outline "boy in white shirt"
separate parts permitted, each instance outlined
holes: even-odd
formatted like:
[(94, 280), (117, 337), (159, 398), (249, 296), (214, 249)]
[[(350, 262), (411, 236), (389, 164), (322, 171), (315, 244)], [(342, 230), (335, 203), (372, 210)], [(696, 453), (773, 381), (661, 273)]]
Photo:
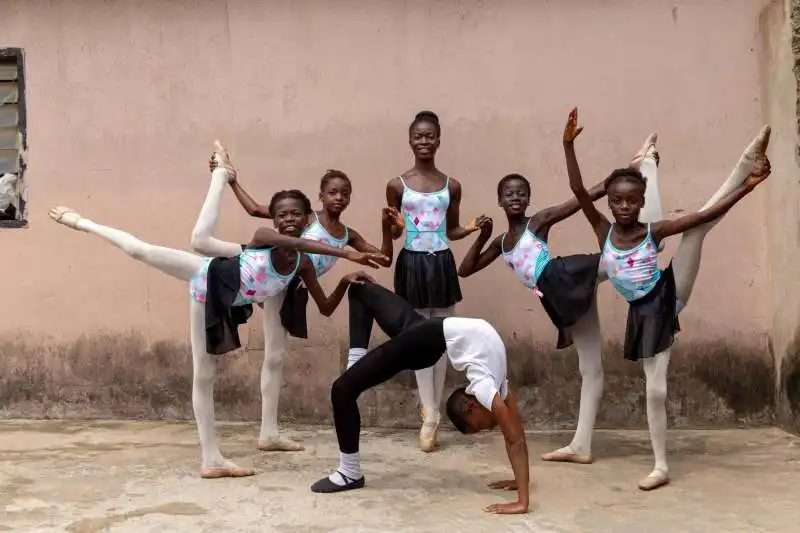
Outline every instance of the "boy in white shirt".
[[(335, 424), (340, 450), (340, 464), (337, 471), (313, 484), (311, 490), (318, 493), (340, 492), (364, 487), (365, 480), (360, 467), (359, 450), (360, 417), (357, 400), (361, 393), (390, 379), (404, 370), (416, 370), (433, 366), (445, 351), (456, 370), (465, 370), (469, 385), (453, 392), (447, 401), (447, 415), (458, 430), (466, 434), (491, 429), (499, 425), (503, 433), (515, 480), (490, 483), (489, 488), (519, 491), (516, 502), (489, 505), (484, 511), (500, 514), (527, 513), (529, 506), (529, 473), (528, 454), (524, 431), (513, 394), (509, 389), (506, 377), (506, 349), (497, 331), (486, 320), (456, 317), (425, 319), (403, 299), (377, 283), (366, 281), (351, 284), (349, 290), (351, 355), (353, 348), (367, 350), (373, 320), (391, 337), (389, 341), (368, 352), (344, 372), (333, 384), (331, 392)], [(359, 278), (370, 281), (369, 275), (362, 274)]]

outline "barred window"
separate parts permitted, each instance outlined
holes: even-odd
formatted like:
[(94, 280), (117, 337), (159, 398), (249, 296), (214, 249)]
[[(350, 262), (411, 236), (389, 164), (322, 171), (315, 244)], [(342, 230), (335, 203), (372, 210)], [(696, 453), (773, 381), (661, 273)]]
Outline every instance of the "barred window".
[(17, 48), (0, 48), (0, 228), (21, 228), (27, 226), (27, 197), (24, 179), (27, 149), (26, 130), (24, 66), (22, 49)]

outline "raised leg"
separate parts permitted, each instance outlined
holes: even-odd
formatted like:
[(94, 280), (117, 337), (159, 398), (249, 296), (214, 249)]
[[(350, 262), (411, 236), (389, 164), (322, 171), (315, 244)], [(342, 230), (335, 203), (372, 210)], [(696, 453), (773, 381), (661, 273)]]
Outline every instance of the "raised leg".
[(639, 215), (639, 221), (643, 223), (648, 223), (657, 221), (663, 218), (658, 177), (658, 163), (656, 146), (657, 136), (652, 133), (645, 142), (641, 150), (634, 158), (632, 162), (632, 166), (636, 166), (640, 171), (647, 181), (647, 185), (645, 189), (645, 203)]
[(116, 246), (133, 258), (154, 267), (175, 278), (188, 281), (199, 271), (203, 263), (203, 258), (191, 253), (150, 244), (142, 241), (130, 234), (120, 230), (98, 224), (82, 216), (76, 212), (66, 207), (58, 207), (50, 210), (49, 215), (53, 220), (70, 228), (93, 234)]
[(279, 313), (287, 292), (283, 291), (264, 302), (263, 311), (264, 345), (264, 358), (262, 366), (261, 379), (262, 411), (261, 426), (258, 443), (258, 448), (263, 451), (300, 451), (305, 448), (301, 445), (280, 438), (278, 422), (279, 402), (283, 379), (283, 363), (287, 345), (287, 334), (281, 322)]
[(666, 455), (666, 443), (667, 421), (666, 406), (667, 384), (667, 374), (670, 357), (670, 350), (666, 350), (650, 358), (644, 359), (643, 363), (646, 379), (646, 395), (648, 424), (655, 462), (653, 471), (639, 482), (639, 488), (643, 490), (652, 490), (669, 483), (669, 476)]
[(567, 446), (542, 455), (542, 459), (546, 461), (567, 462), (582, 464), (590, 464), (593, 460), (591, 449), (593, 430), (603, 391), (602, 348), (602, 340), (596, 302), (596, 298), (587, 314), (571, 328), (571, 333), (579, 358), (579, 369), (582, 381), (578, 421), (577, 428), (571, 443)]
[(224, 168), (217, 168), (212, 173), (209, 189), (191, 236), (191, 245), (194, 251), (210, 257), (235, 257), (241, 254), (242, 250), (239, 244), (219, 240), (213, 236), (216, 232), (219, 220), (222, 194), (228, 181), (228, 170)]
[(190, 308), (190, 324), (193, 371), (192, 403), (201, 446), (202, 456), (201, 478), (242, 477), (255, 474), (252, 469), (242, 468), (224, 458), (219, 448), (215, 428), (214, 385), (216, 380), (217, 372), (217, 364), (214, 356), (206, 352), (205, 321), (205, 311), (204, 304), (191, 299)]
[[(428, 453), (432, 452), (438, 445), (438, 428), (441, 420), (440, 407), (443, 394), (447, 368), (447, 357), (441, 357), (433, 366), (416, 371), (415, 375), (422, 407), (421, 413), (422, 421), (419, 438), (421, 451)], [(445, 318), (453, 315), (454, 307), (438, 309), (422, 309), (417, 311), (427, 318)]]
[[(683, 308), (689, 301), (700, 266), (702, 246), (705, 237), (712, 228), (725, 216), (683, 233), (679, 246), (672, 261), (679, 309)], [(766, 152), (769, 140), (770, 130), (769, 126), (764, 126), (759, 133), (746, 148), (726, 181), (701, 209), (701, 211), (709, 208), (740, 186), (754, 169), (756, 157)]]
[(355, 364), (367, 353), (372, 329), (373, 322), (377, 322), (380, 328), (391, 338), (395, 337), (411, 325), (423, 319), (422, 315), (403, 299), (388, 289), (376, 283), (368, 283), (363, 285), (351, 285), (348, 290), (349, 310), (349, 348), (347, 368), (351, 368)]

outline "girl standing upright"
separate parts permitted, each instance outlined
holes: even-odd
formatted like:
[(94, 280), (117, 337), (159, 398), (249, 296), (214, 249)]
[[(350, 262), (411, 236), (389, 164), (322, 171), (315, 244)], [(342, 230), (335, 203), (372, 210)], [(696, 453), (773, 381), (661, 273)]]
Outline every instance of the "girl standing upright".
[[(441, 129), (438, 116), (430, 111), (422, 111), (416, 115), (409, 128), (409, 144), (414, 155), (414, 167), (387, 182), (386, 193), (388, 207), (398, 210), (402, 218), (394, 227), (394, 238), (399, 239), (405, 226), (405, 241), (396, 261), (394, 290), (426, 318), (441, 318), (453, 315), (455, 304), (462, 299), (455, 261), (448, 242), (459, 240), (476, 231), (485, 217), (474, 219), (465, 227), (460, 226), (459, 221), (462, 190), (460, 183), (436, 168), (435, 155), (440, 145)], [(422, 408), (422, 426), (420, 434), (420, 448), (427, 453), (437, 446), (437, 432), (440, 420), (440, 407), (447, 366), (447, 358), (443, 357), (431, 367), (415, 371)], [(350, 354), (357, 357), (364, 354)]]

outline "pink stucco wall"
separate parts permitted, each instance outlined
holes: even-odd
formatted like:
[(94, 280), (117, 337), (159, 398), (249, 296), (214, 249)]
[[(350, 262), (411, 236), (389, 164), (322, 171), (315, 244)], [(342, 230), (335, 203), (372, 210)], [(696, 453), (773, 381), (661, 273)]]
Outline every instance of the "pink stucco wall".
[[(0, 3), (0, 46), (21, 46), (27, 53), (30, 229), (0, 232), (2, 311), (0, 333), (14, 335), (20, 331), (68, 340), (86, 332), (134, 330), (152, 340), (187, 339), (187, 288), (86, 234), (73, 233), (48, 221), (48, 207), (68, 204), (96, 221), (125, 229), (148, 241), (184, 249), (208, 184), (207, 158), (213, 138), (220, 138), (232, 149), (244, 185), (263, 200), (279, 188), (299, 186), (314, 198), (319, 177), (326, 167), (343, 168), (354, 180), (355, 194), (345, 219), (374, 242), (379, 239), (379, 213), (385, 182), (412, 164), (405, 131), (416, 110), (435, 109), (444, 124), (439, 166), (464, 184), (463, 218), (484, 212), (503, 222), (494, 194), (497, 179), (508, 172), (521, 172), (533, 180), (535, 207), (543, 207), (568, 197), (560, 136), (568, 110), (578, 104), (585, 129), (578, 146), (585, 177), (590, 183), (625, 163), (652, 129), (660, 133), (664, 211), (699, 208), (724, 180), (743, 147), (762, 124), (757, 46), (759, 13), (765, 0), (654, 1), (626, 0), (590, 1), (303, 1), (208, 0), (157, 2), (8, 0)], [(698, 285), (682, 318), (682, 342), (719, 336), (761, 350), (772, 322), (765, 235), (765, 190), (759, 190), (732, 211), (707, 240)], [(461, 314), (486, 317), (510, 336), (532, 336), (549, 344), (555, 336), (541, 308), (499, 264), (465, 282)], [(594, 251), (597, 245), (584, 219), (578, 215), (554, 230), (550, 243), (555, 254)], [(259, 223), (243, 214), (230, 193), (224, 202), (220, 237), (245, 242)], [(605, 283), (599, 294), (605, 335), (620, 338), (626, 304)], [(311, 311), (319, 345), (339, 351), (334, 339), (345, 337), (346, 312), (324, 321)], [(323, 282), (329, 288), (352, 266), (340, 263)], [(458, 260), (469, 242), (453, 246)], [(389, 284), (392, 273), (382, 270), (378, 278)], [(678, 243), (669, 242), (664, 264)]]

